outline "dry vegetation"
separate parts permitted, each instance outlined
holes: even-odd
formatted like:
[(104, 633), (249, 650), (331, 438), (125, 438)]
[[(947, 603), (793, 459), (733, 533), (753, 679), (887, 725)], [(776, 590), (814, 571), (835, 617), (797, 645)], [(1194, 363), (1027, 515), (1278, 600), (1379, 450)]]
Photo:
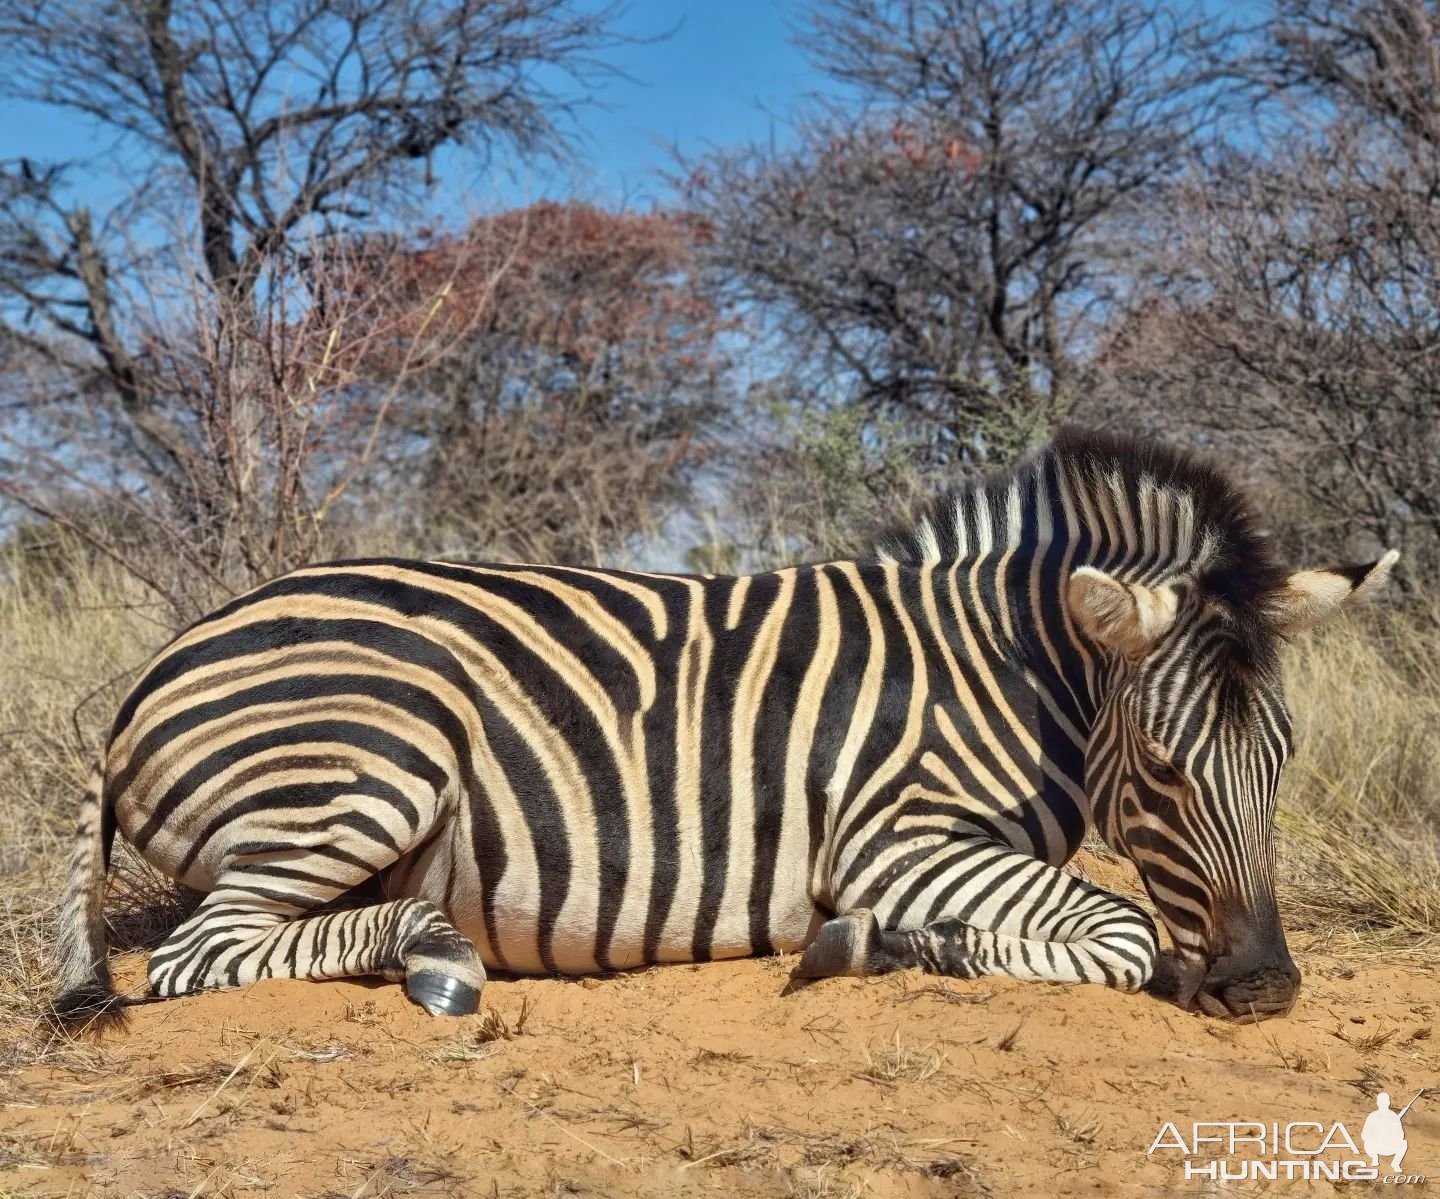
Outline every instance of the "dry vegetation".
[(1435, 956), (1434, 934), (1440, 933), (1440, 647), (1432, 621), (1381, 613), (1302, 641), (1289, 654), (1289, 697), (1296, 719), (1297, 753), (1286, 777), (1280, 812), (1279, 866), (1292, 924), (1344, 938), (1354, 946), (1392, 951), (1409, 942)]

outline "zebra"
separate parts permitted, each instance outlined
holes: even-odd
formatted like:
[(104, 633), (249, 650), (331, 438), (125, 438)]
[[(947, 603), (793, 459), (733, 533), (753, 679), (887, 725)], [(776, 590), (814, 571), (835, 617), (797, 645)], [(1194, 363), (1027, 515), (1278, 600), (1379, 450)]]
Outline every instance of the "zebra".
[(151, 999), (278, 978), (387, 977), (433, 1015), (476, 1012), (486, 972), (584, 974), (662, 963), (797, 952), (799, 980), (912, 968), (964, 978), (988, 974), (1139, 990), (1157, 973), (1157, 926), (1142, 907), (1063, 868), (1091, 829), (1136, 868), (1173, 941), (1174, 999), (1212, 1015), (1257, 1019), (1290, 1011), (1300, 984), (1276, 907), (1271, 840), (1277, 785), (1292, 743), (1277, 654), (1282, 639), (1375, 592), (1397, 561), (1393, 551), (1366, 566), (1284, 573), (1239, 491), (1200, 457), (1145, 441), (1068, 429), (1018, 467), (945, 494), (865, 556), (737, 577), (552, 566), (374, 559), (307, 566), (260, 586), (193, 624), (156, 655), (122, 703), (84, 801), (61, 910), (57, 1015), (71, 1025), (124, 1016), (109, 977), (102, 899), (117, 829), (147, 862), (205, 897), (148, 960)]

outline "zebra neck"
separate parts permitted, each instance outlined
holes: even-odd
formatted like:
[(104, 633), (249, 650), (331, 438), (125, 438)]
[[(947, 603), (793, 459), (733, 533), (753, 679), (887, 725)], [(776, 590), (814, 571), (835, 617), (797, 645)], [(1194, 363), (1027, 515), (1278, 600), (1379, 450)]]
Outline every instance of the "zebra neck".
[[(1000, 546), (952, 564), (924, 564), (914, 571), (918, 595), (933, 594), (935, 601), (916, 603), (916, 614), (929, 607), (929, 627), (946, 643), (955, 661), (964, 661), (1008, 694), (1028, 690), (1075, 742), (1084, 743), (1110, 685), (1107, 662), (1079, 638), (1062, 607), (1065, 581), (1070, 573), (1062, 555), (1020, 554), (1015, 547)], [(897, 564), (888, 570), (909, 573)]]
[(1159, 485), (1147, 475), (1133, 480), (1116, 471), (1098, 472), (1051, 454), (1008, 479), (955, 496), (922, 518), (910, 534), (880, 547), (881, 557), (971, 565), (978, 560), (1019, 555), (1022, 559), (1064, 558), (1070, 568), (1088, 565), (1107, 570), (1127, 582), (1143, 582), (1202, 569), (1216, 554), (1220, 534), (1198, 515), (1195, 497), (1183, 487)]
[(1191, 497), (1178, 489), (1157, 487), (1143, 479), (1138, 486), (1069, 469), (1067, 464), (1050, 460), (1032, 476), (1012, 479), (1004, 486), (957, 496), (947, 510), (936, 510), (918, 524), (908, 538), (911, 560), (935, 562), (953, 576), (970, 621), (985, 628), (994, 649), (1022, 667), (1056, 704), (1078, 736), (1086, 736), (1121, 671), (1120, 665), (1081, 638), (1066, 610), (1067, 583), (1075, 570), (1086, 565), (1104, 570), (1125, 582), (1152, 585), (1202, 568), (1214, 553), (1214, 533), (1199, 526)]

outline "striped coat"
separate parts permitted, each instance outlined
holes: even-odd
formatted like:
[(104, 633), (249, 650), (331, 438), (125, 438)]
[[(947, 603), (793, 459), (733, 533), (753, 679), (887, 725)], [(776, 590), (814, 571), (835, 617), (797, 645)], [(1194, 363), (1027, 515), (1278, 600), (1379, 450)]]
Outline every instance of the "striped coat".
[[(62, 1014), (111, 1009), (99, 904), (110, 840), (116, 828), (155, 866), (208, 896), (151, 960), (150, 987), (159, 996), (273, 976), (389, 975), (432, 1011), (473, 1011), (486, 970), (571, 973), (803, 949), (802, 974), (863, 973), (909, 965), (965, 976), (988, 972), (1139, 988), (1153, 973), (1158, 949), (1152, 922), (1137, 906), (1059, 871), (1092, 825), (1139, 866), (1190, 970), (1190, 994), (1226, 1006), (1288, 1008), (1296, 980), (1273, 909), (1268, 842), (1275, 783), (1289, 743), (1273, 648), (1278, 635), (1376, 587), (1392, 564), (1287, 576), (1273, 567), (1240, 498), (1209, 468), (1153, 447), (1074, 434), (1014, 473), (944, 499), (871, 557), (725, 579), (576, 568), (372, 560), (309, 567), (263, 585), (194, 625), (158, 654), (123, 703), (82, 815), (62, 921)], [(375, 903), (327, 916), (312, 913), (367, 886)]]

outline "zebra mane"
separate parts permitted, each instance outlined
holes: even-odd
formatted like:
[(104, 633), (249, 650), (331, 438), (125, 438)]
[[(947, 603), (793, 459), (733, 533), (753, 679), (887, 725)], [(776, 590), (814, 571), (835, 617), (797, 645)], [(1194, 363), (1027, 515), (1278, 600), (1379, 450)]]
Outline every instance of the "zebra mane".
[(1200, 455), (1148, 440), (1065, 426), (1051, 444), (1010, 469), (951, 490), (925, 505), (909, 523), (876, 541), (875, 557), (910, 565), (957, 560), (967, 546), (974, 552), (978, 528), (996, 548), (1014, 542), (1018, 501), (1021, 527), (1033, 538), (1034, 525), (1023, 519), (1042, 493), (1054, 500), (1061, 479), (1071, 480), (1094, 495), (1103, 490), (1107, 503), (1127, 508), (1137, 529), (1156, 492), (1167, 493), (1173, 562), (1147, 562), (1151, 574), (1191, 574), (1204, 596), (1225, 612), (1248, 656), (1267, 660), (1279, 635), (1271, 620), (1272, 601), (1285, 584), (1287, 574), (1276, 562), (1247, 500), (1228, 478)]

